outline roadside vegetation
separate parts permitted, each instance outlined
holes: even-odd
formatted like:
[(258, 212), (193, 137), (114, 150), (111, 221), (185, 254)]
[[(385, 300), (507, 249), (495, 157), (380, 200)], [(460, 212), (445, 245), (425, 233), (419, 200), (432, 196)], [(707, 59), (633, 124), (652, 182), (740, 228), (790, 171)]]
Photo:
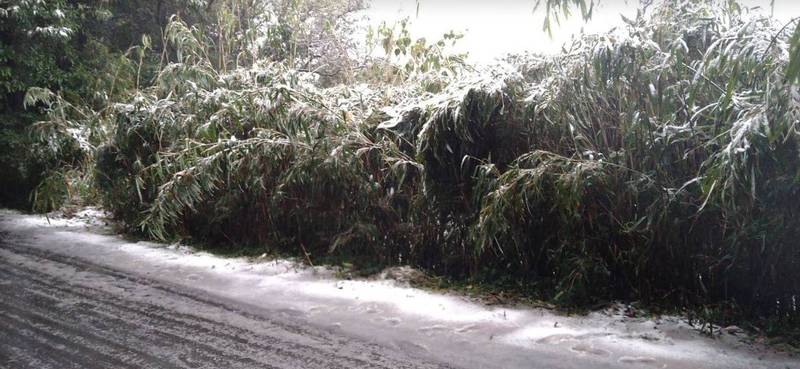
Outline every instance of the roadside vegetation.
[[(108, 27), (129, 28), (137, 11), (110, 6), (18, 0), (0, 7), (5, 121), (2, 133), (3, 202), (45, 212), (75, 202), (100, 202), (132, 232), (163, 240), (178, 239), (295, 254), (306, 260), (336, 260), (364, 268), (409, 264), (445, 278), (503, 286), (566, 306), (587, 306), (618, 299), (698, 312), (706, 319), (728, 324), (745, 320), (762, 329), (796, 335), (800, 324), (797, 302), (800, 286), (800, 96), (797, 83), (800, 28), (792, 23), (785, 25), (731, 2), (670, 0), (649, 6), (608, 34), (582, 35), (556, 56), (514, 55), (493, 67), (474, 67), (449, 49), (461, 36), (450, 32), (438, 40), (414, 39), (404, 21), (371, 29), (364, 48), (354, 37), (357, 11), (367, 5), (357, 1), (245, 0), (166, 2), (149, 28), (137, 30), (137, 39), (107, 40)], [(574, 2), (546, 2), (548, 14), (559, 17)], [(22, 46), (22, 39), (38, 43), (36, 48)]]

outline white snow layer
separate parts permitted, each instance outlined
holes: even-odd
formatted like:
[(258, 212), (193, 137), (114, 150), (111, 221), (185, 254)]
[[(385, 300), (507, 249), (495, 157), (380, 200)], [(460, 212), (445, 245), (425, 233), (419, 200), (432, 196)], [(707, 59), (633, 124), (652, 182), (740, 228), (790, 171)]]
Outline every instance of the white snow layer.
[(329, 268), (304, 266), (291, 261), (220, 257), (179, 245), (167, 245), (148, 242), (129, 242), (111, 233), (102, 220), (102, 212), (87, 208), (71, 218), (24, 215), (8, 210), (0, 210), (0, 235), (5, 241), (73, 256), (125, 271), (202, 291), (208, 294), (258, 307), (277, 314), (289, 315), (307, 323), (332, 329), (419, 355), (469, 368), (727, 368), (800, 369), (800, 360), (753, 343), (738, 329), (728, 329), (715, 338), (705, 337), (679, 317), (633, 318), (624, 315), (621, 308), (613, 308), (580, 316), (565, 316), (547, 309), (490, 307), (454, 295), (435, 293), (408, 287), (394, 280), (340, 280)]

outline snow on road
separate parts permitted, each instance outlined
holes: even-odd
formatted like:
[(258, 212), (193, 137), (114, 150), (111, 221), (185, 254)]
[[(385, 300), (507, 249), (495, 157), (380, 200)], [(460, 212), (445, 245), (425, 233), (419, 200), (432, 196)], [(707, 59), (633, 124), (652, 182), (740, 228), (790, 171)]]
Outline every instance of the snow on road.
[(727, 368), (800, 369), (800, 359), (744, 342), (742, 333), (732, 330), (715, 339), (706, 338), (678, 317), (630, 318), (615, 310), (594, 312), (583, 316), (564, 316), (546, 309), (490, 307), (457, 296), (430, 292), (408, 287), (394, 280), (341, 280), (328, 268), (303, 266), (288, 260), (261, 261), (244, 258), (223, 258), (178, 245), (168, 245), (146, 242), (130, 242), (110, 233), (91, 210), (83, 212), (76, 219), (46, 218), (2, 210), (0, 214), (0, 242), (61, 255), (227, 300), (271, 314), (290, 318), (298, 323), (334, 332), (342, 337), (351, 337), (414, 356), (465, 368)]

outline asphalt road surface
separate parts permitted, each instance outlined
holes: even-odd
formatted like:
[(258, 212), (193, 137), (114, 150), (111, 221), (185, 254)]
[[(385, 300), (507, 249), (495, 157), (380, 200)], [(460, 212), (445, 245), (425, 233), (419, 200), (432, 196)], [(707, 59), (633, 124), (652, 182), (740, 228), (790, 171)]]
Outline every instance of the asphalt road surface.
[(393, 349), (339, 335), (331, 330), (298, 324), (288, 315), (239, 306), (190, 290), (44, 250), (15, 245), (13, 241), (0, 239), (0, 367), (5, 368), (442, 368), (446, 366), (411, 356)]

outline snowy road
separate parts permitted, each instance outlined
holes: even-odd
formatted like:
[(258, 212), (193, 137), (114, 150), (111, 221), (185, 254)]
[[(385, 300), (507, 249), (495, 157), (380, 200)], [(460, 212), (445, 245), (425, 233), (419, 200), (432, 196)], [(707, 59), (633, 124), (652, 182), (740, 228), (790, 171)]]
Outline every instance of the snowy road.
[(392, 280), (353, 281), (339, 280), (326, 268), (305, 268), (288, 261), (259, 262), (242, 258), (226, 259), (182, 247), (126, 241), (84, 221), (44, 218), (0, 210), (0, 368), (549, 368), (751, 368), (800, 369), (798, 359), (743, 343), (731, 335), (712, 340), (702, 336), (677, 318), (627, 318), (611, 312), (598, 312), (580, 317), (562, 316), (546, 310), (487, 307), (455, 296), (436, 294), (407, 287)]
[[(0, 331), (4, 332), (0, 339), (0, 366), (19, 368), (362, 368), (438, 368), (443, 366), (410, 357), (397, 351), (298, 323), (283, 314), (259, 314), (228, 303), (179, 288), (77, 259), (2, 242), (0, 246)], [(183, 312), (175, 312), (174, 305), (181, 305)], [(88, 286), (80, 281), (93, 280)]]

